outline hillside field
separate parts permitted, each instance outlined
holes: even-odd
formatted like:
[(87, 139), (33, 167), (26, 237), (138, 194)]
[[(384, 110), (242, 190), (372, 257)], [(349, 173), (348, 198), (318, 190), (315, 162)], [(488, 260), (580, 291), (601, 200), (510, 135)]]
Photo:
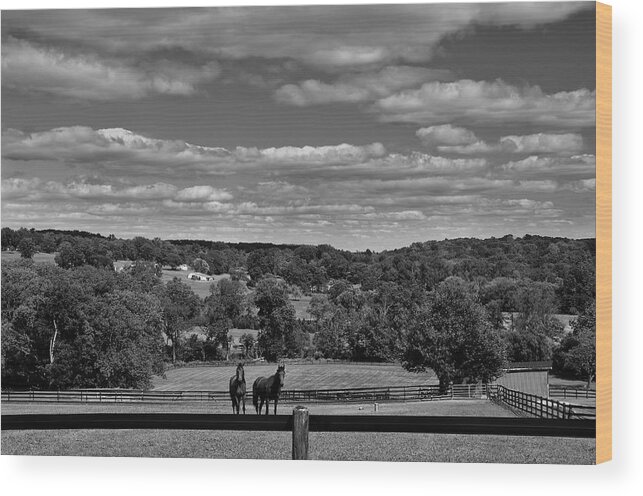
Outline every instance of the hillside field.
[[(41, 252), (34, 254), (33, 258), (34, 262), (41, 263), (55, 263), (54, 261), (55, 253), (42, 253)], [(19, 260), (21, 257), (20, 253), (16, 251), (1, 251), (0, 258), (3, 260), (10, 261)]]
[[(286, 365), (285, 389), (338, 389), (345, 388), (437, 384), (437, 377), (431, 372), (417, 374), (408, 372), (398, 365), (364, 365), (339, 363), (337, 364), (320, 364)], [(171, 369), (165, 372), (166, 378), (157, 377), (153, 378), (153, 390), (227, 390), (229, 379), (235, 372), (235, 366), (229, 367), (190, 367)], [(248, 365), (245, 369), (246, 382), (251, 385), (258, 376), (269, 376), (276, 372), (276, 364)]]
[(207, 298), (210, 294), (210, 289), (211, 285), (218, 283), (219, 280), (224, 279), (230, 279), (230, 274), (213, 275), (214, 281), (199, 281), (188, 279), (187, 276), (192, 271), (186, 271), (163, 269), (161, 279), (164, 284), (172, 280), (176, 277), (182, 282), (187, 285), (201, 298)]

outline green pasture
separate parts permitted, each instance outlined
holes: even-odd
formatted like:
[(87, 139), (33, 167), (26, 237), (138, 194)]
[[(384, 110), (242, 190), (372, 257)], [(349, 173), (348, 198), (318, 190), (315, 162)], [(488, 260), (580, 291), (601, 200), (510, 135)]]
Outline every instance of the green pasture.
[[(431, 372), (417, 374), (406, 371), (399, 365), (369, 365), (339, 363), (335, 364), (286, 364), (285, 389), (337, 389), (346, 388), (438, 384), (436, 376)], [(235, 365), (225, 367), (189, 367), (172, 369), (165, 371), (165, 378), (157, 377), (153, 378), (153, 390), (227, 390), (230, 377), (235, 374)], [(273, 375), (278, 367), (274, 364), (246, 365), (245, 372), (246, 383), (252, 384), (257, 377)]]
[[(32, 259), (38, 263), (54, 263), (55, 253), (40, 253), (40, 252), (33, 255)], [(0, 256), (1, 260), (11, 261), (18, 260), (22, 257), (18, 251), (1, 251)]]
[[(429, 434), (387, 433), (313, 433), (309, 435), (309, 458), (315, 460), (353, 460), (421, 462), (567, 464), (593, 464), (595, 459), (595, 440), (589, 439), (510, 436)], [(262, 432), (191, 430), (95, 430), (16, 431), (2, 431), (1, 448), (3, 455), (96, 456), (180, 458), (277, 459), (287, 460), (291, 458), (291, 434), (287, 432)]]

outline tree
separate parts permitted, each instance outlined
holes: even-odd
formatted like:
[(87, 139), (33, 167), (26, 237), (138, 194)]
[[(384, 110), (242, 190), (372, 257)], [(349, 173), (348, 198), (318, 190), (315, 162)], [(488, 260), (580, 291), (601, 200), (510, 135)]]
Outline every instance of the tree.
[(216, 285), (211, 285), (211, 294), (206, 299), (205, 303), (204, 324), (207, 328), (208, 336), (213, 339), (216, 345), (220, 345), (226, 352), (226, 360), (229, 359), (230, 349), (229, 331), (240, 318), (246, 308), (246, 304), (245, 289), (239, 281), (234, 281), (227, 279), (222, 279)]
[(431, 368), (438, 377), (441, 391), (445, 391), (450, 382), (477, 381), (489, 382), (500, 375), (505, 362), (504, 347), (500, 338), (488, 322), (484, 308), (474, 297), (473, 293), (462, 279), (451, 277), (439, 284), (430, 294), (426, 307), (420, 310), (411, 323), (402, 360), (403, 366), (408, 370), (418, 372)]
[(596, 374), (596, 329), (595, 304), (591, 304), (572, 324), (572, 333), (564, 338), (554, 352), (553, 367), (555, 373), (576, 378), (581, 378), (587, 381), (588, 389)]
[(556, 299), (555, 286), (549, 283), (535, 282), (528, 280), (523, 280), (515, 295), (516, 307), (519, 312), (515, 320), (513, 331), (507, 334), (508, 352), (508, 358), (513, 361), (538, 361), (551, 359), (553, 344), (562, 334), (564, 327), (562, 323), (553, 315), (556, 310)]
[(247, 358), (252, 357), (254, 353), (255, 343), (255, 339), (253, 335), (249, 333), (245, 333), (241, 335), (240, 340), (241, 343), (244, 347), (244, 356)]
[(31, 237), (25, 237), (19, 242), (18, 246), (18, 250), (20, 253), (22, 258), (31, 259), (36, 252), (36, 245)]
[(191, 265), (193, 269), (197, 272), (206, 273), (208, 273), (210, 269), (209, 265), (206, 261), (201, 258), (197, 258), (193, 260)]
[(54, 259), (57, 265), (65, 269), (81, 266), (85, 264), (85, 257), (82, 251), (81, 251), (74, 245), (67, 241), (64, 241), (59, 247), (58, 253)]
[(72, 339), (67, 338), (61, 345), (59, 353), (61, 357), (51, 365), (52, 386), (60, 388), (81, 387), (124, 388), (149, 388), (152, 376), (163, 372), (163, 341), (161, 331), (162, 314), (158, 300), (149, 294), (142, 294), (126, 291), (114, 291), (103, 296), (90, 299), (87, 303), (84, 311), (85, 321), (79, 333)]
[(257, 285), (254, 298), (254, 303), (259, 308), (258, 316), (261, 330), (258, 339), (258, 343), (264, 355), (267, 360), (274, 361), (284, 356), (296, 356), (303, 350), (304, 342), (304, 337), (296, 322), (295, 315), (295, 310), (288, 298), (288, 287), (284, 281), (274, 278), (262, 278)]
[(166, 334), (171, 341), (172, 345), (172, 362), (176, 362), (177, 349), (182, 333), (193, 324), (194, 319), (198, 315), (200, 308), (200, 302), (198, 296), (193, 292), (191, 288), (175, 277), (160, 289), (159, 293), (162, 308), (163, 322), (163, 326)]

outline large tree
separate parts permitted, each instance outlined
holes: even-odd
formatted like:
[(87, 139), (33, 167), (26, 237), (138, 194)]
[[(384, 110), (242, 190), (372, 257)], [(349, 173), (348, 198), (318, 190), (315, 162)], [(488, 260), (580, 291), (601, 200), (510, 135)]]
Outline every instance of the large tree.
[(264, 356), (267, 360), (274, 361), (285, 356), (294, 357), (302, 354), (307, 343), (307, 338), (298, 325), (295, 316), (295, 310), (288, 298), (288, 286), (284, 281), (276, 278), (268, 277), (260, 280), (257, 285), (254, 297), (254, 302), (258, 309), (259, 322), (261, 330), (257, 339)]
[(208, 338), (212, 340), (216, 346), (220, 346), (225, 350), (226, 356), (226, 360), (229, 359), (230, 349), (231, 342), (229, 338), (229, 331), (238, 321), (246, 309), (247, 305), (244, 285), (238, 281), (234, 281), (227, 279), (222, 279), (216, 284), (211, 285), (210, 294), (206, 299), (203, 319), (203, 323), (207, 330)]
[(553, 363), (554, 372), (562, 375), (586, 380), (588, 389), (596, 375), (596, 327), (595, 304), (591, 304), (571, 324), (573, 331), (563, 339), (555, 351)]
[(18, 250), (20, 253), (22, 258), (31, 259), (36, 252), (36, 245), (34, 241), (31, 237), (23, 237), (18, 246)]
[(182, 335), (188, 328), (194, 324), (195, 318), (199, 315), (200, 305), (200, 300), (190, 287), (175, 277), (158, 290), (163, 312), (163, 325), (166, 335), (171, 340), (172, 358), (172, 362), (176, 362), (177, 350)]
[(426, 306), (418, 312), (411, 323), (407, 336), (407, 341), (403, 355), (403, 366), (408, 370), (417, 372), (432, 369), (438, 377), (441, 391), (445, 391), (450, 383), (471, 382), (478, 381), (489, 382), (500, 375), (505, 362), (503, 343), (488, 321), (484, 307), (479, 303), (465, 281), (452, 277), (442, 282), (431, 292)]

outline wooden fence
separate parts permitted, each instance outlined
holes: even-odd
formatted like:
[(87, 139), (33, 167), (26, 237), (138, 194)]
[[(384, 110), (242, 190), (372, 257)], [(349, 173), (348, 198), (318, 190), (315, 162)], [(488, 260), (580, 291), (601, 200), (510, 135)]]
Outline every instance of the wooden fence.
[(549, 385), (549, 396), (557, 398), (577, 398), (596, 398), (596, 390), (583, 387), (566, 386), (558, 385)]
[(590, 420), (569, 420), (522, 418), (482, 417), (407, 416), (309, 415), (306, 407), (296, 407), (291, 415), (276, 415), (272, 416), (256, 415), (169, 414), (45, 414), (1, 415), (1, 430), (107, 429), (171, 429), (257, 431), (293, 431), (293, 459), (307, 459), (308, 447), (308, 431), (319, 432), (381, 432), (524, 436), (538, 436), (596, 438), (595, 422)]
[[(280, 397), (281, 403), (303, 403), (386, 402), (424, 401), (454, 399), (480, 399), (487, 398), (492, 386), (477, 384), (452, 385), (446, 392), (440, 393), (438, 385), (396, 386), (372, 388), (321, 389), (309, 390), (282, 390)], [(4, 402), (109, 403), (162, 403), (185, 402), (230, 402), (229, 391), (167, 391), (116, 389), (84, 389), (82, 390), (48, 391), (2, 391), (1, 398)], [(252, 399), (252, 392), (248, 390), (247, 401)]]
[(514, 390), (498, 385), (490, 389), (490, 398), (494, 401), (508, 406), (514, 410), (517, 410), (522, 413), (543, 419), (595, 419), (596, 413), (595, 407), (580, 405), (576, 405), (545, 398), (535, 395)]
[[(321, 359), (304, 358), (300, 359), (284, 359), (283, 362), (287, 365), (331, 365), (335, 364), (340, 365), (344, 364), (362, 366), (400, 367), (400, 364), (395, 362), (374, 362), (354, 361), (339, 359)], [(201, 361), (183, 362), (175, 364), (166, 364), (166, 369), (179, 368), (216, 367), (229, 367), (234, 368), (239, 362), (239, 360), (231, 360), (227, 361)], [(277, 365), (276, 362), (269, 362), (252, 359), (245, 360), (240, 360), (244, 362), (244, 367), (255, 366)]]

